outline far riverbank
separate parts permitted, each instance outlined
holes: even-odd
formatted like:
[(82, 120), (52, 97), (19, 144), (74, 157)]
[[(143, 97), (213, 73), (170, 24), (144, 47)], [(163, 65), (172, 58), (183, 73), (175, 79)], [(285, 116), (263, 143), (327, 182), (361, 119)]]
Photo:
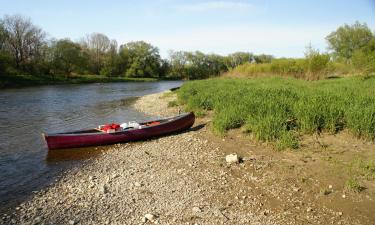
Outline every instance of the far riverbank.
[(65, 76), (59, 75), (61, 76), (41, 75), (37, 76), (33, 75), (0, 75), (0, 89), (9, 88), (14, 88), (34, 86), (47, 85), (75, 84), (98, 83), (121, 82), (152, 82), (157, 81), (168, 80), (169, 79), (149, 78), (145, 77), (141, 78), (123, 77), (118, 76), (110, 77), (102, 75), (77, 75)]

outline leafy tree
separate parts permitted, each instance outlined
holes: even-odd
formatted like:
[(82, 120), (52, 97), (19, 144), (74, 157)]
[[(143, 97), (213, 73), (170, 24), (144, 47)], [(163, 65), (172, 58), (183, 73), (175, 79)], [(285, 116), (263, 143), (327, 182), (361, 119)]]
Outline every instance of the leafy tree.
[(2, 21), (0, 21), (0, 75), (1, 75), (5, 74), (8, 66), (9, 63), (10, 65), (10, 59), (9, 54), (5, 51), (5, 47), (6, 33), (5, 29), (2, 23)]
[(67, 77), (73, 72), (77, 72), (82, 73), (86, 66), (87, 62), (87, 56), (82, 50), (81, 46), (78, 44), (73, 42), (68, 39), (63, 39), (53, 43), (51, 48), (52, 50), (52, 64), (53, 74), (63, 74)]
[(88, 34), (81, 42), (82, 47), (87, 50), (87, 52), (90, 57), (90, 62), (92, 63), (91, 67), (91, 71), (96, 74), (100, 74), (100, 72), (104, 65), (104, 61), (107, 53), (111, 50), (111, 42), (109, 38), (105, 35), (100, 33), (91, 33), (93, 34)]
[(101, 76), (102, 75), (111, 76), (120, 75), (121, 71), (120, 70), (120, 59), (119, 55), (117, 51), (118, 47), (117, 42), (114, 40), (113, 39), (110, 43), (110, 45), (109, 49), (105, 55), (104, 56), (103, 62), (103, 66), (100, 71)]
[(130, 42), (126, 44), (121, 46), (119, 54), (121, 59), (121, 66), (124, 74), (128, 77), (159, 77), (160, 75), (161, 59), (158, 48), (155, 47), (150, 44), (143, 41), (139, 41), (135, 42)]
[(186, 69), (187, 59), (185, 56), (185, 52), (181, 51), (170, 51), (169, 54), (169, 61), (170, 67), (168, 76), (171, 77), (173, 77), (179, 79), (187, 79)]
[(357, 21), (357, 22), (352, 25), (345, 25), (338, 28), (338, 29), (327, 36), (326, 39), (329, 45), (329, 49), (333, 51), (333, 56), (339, 59), (343, 59), (347, 62), (349, 62), (353, 55), (355, 51), (360, 49), (366, 46), (373, 38), (373, 34), (366, 24), (362, 24)]
[(359, 72), (365, 74), (375, 73), (375, 36), (367, 45), (360, 49), (355, 50), (352, 57), (352, 62), (354, 66), (357, 70)]
[(27, 68), (27, 64), (32, 64), (39, 60), (42, 57), (43, 49), (46, 43), (45, 38), (45, 33), (38, 27), (32, 24), (30, 19), (17, 15), (10, 16), (6, 15), (3, 20), (3, 25), (7, 35), (6, 34), (5, 45), (6, 49), (11, 55), (15, 63), (17, 69), (23, 69)]
[(234, 52), (236, 53), (229, 54), (226, 58), (226, 63), (227, 67), (232, 69), (238, 66), (247, 62), (251, 62), (254, 60), (254, 56), (252, 53), (246, 52)]
[(271, 55), (261, 54), (259, 55), (254, 55), (254, 61), (259, 64), (260, 63), (271, 63), (271, 62), (274, 57)]

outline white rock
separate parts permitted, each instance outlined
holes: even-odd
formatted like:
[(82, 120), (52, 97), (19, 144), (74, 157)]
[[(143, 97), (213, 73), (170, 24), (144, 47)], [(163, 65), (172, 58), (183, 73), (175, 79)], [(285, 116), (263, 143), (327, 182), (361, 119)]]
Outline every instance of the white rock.
[(72, 225), (76, 224), (75, 223), (75, 221), (73, 220), (69, 220), (69, 224)]
[(134, 186), (139, 187), (143, 186), (142, 185), (141, 183), (137, 182), (136, 183), (135, 181)]
[(227, 163), (239, 163), (239, 158), (237, 154), (230, 154), (225, 157), (227, 158), (225, 158)]
[(334, 187), (331, 185), (329, 185), (329, 189), (332, 189)]
[(193, 207), (192, 210), (194, 213), (198, 213), (202, 212), (201, 208), (199, 207)]
[(148, 214), (150, 213), (146, 214), (145, 214), (142, 220), (144, 222), (150, 221), (154, 221), (155, 217), (153, 214)]

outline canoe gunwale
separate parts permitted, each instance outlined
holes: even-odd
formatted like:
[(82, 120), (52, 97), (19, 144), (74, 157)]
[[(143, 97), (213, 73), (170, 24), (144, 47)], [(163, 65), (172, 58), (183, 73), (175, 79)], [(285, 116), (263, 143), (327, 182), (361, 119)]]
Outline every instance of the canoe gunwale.
[[(157, 120), (152, 120), (141, 122), (140, 123), (140, 124), (149, 123), (147, 122), (161, 121), (165, 120), (166, 121), (157, 125), (149, 126), (148, 126), (141, 128), (133, 128), (122, 131), (115, 132), (111, 133), (101, 132), (100, 131), (96, 132), (89, 132), (85, 133), (85, 131), (90, 131), (94, 129), (80, 130), (67, 132), (55, 133), (42, 133), (43, 137), (65, 136), (78, 136), (97, 135), (122, 135), (130, 131), (139, 130), (145, 130), (170, 123), (187, 116), (191, 114), (191, 111), (187, 113), (181, 114), (177, 116), (174, 116), (161, 119)], [(83, 132), (81, 133), (72, 133), (74, 132)]]

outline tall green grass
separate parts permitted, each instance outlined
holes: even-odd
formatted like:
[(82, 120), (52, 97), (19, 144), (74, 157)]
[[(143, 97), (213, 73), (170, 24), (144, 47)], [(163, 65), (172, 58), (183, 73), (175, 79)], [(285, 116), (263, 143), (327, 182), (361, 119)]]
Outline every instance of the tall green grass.
[[(350, 74), (358, 74), (361, 72), (359, 70), (355, 70), (352, 65), (343, 63), (330, 61), (328, 55), (324, 55), (318, 54), (319, 55), (314, 55), (307, 58), (301, 58), (297, 59), (291, 58), (286, 58), (274, 59), (269, 63), (255, 64), (257, 63), (246, 63), (238, 66), (227, 73), (227, 75), (245, 77), (254, 77), (274, 75), (276, 74), (282, 76), (287, 77), (291, 77), (308, 80), (317, 80), (332, 76), (338, 76)], [(375, 72), (374, 70), (368, 70), (367, 73), (371, 73)]]
[(216, 133), (223, 134), (230, 129), (243, 127), (245, 131), (250, 133), (259, 140), (273, 143), (279, 148), (298, 148), (298, 136), (302, 134), (310, 134), (324, 132), (336, 133), (346, 128), (358, 137), (375, 140), (375, 77), (371, 77), (366, 80), (354, 77), (316, 81), (305, 81), (292, 78), (270, 77), (248, 79), (225, 79), (221, 78), (188, 82), (183, 85), (178, 92), (178, 98), (181, 103), (186, 105), (187, 110), (193, 110), (197, 111), (208, 110), (214, 110), (213, 128)]

